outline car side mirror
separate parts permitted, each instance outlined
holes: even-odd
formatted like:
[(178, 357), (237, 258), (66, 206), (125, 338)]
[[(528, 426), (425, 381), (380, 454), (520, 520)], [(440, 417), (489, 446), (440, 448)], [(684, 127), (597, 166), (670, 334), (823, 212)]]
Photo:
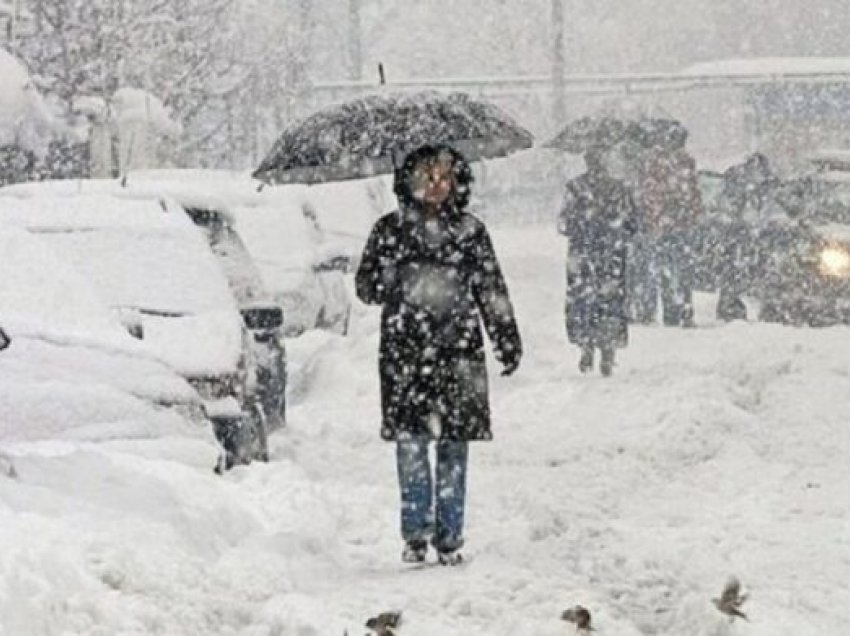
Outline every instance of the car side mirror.
[(11, 343), (11, 339), (5, 331), (0, 327), (0, 351), (7, 349)]
[(240, 310), (245, 326), (250, 330), (273, 330), (281, 328), (283, 324), (283, 309), (278, 305), (273, 305), (256, 305), (244, 308)]

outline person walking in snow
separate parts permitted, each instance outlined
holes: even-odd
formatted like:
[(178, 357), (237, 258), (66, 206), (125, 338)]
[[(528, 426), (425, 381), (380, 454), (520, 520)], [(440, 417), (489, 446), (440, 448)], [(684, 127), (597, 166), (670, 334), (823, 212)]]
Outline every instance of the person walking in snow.
[(698, 185), (696, 164), (693, 158), (685, 149), (655, 146), (644, 152), (640, 164), (637, 189), (642, 232), (639, 237), (644, 267), (648, 274), (634, 290), (633, 306), (636, 319), (641, 322), (652, 322), (656, 313), (657, 297), (660, 291), (663, 325), (693, 327), (694, 321), (692, 270), (693, 263), (692, 236), (695, 225), (702, 213), (702, 200)]
[[(379, 362), (382, 414), (381, 438), (396, 443), (398, 476), (401, 494), (401, 533), (405, 544), (402, 557), (405, 562), (424, 562), (429, 538), (441, 564), (454, 565), (462, 559), (468, 442), (492, 439), (481, 319), (506, 376), (518, 369), (523, 348), (508, 291), (486, 227), (480, 220), (465, 211), (470, 198), (471, 168), (460, 153), (448, 146), (424, 146), (409, 153), (396, 173), (394, 188), (400, 208), (378, 219), (367, 241), (356, 276), (356, 293), (364, 303), (382, 305)], [(428, 453), (430, 440), (436, 442), (436, 467), (433, 475)]]
[(781, 181), (773, 172), (766, 156), (756, 151), (743, 162), (732, 166), (723, 173), (723, 187), (718, 204), (724, 215), (725, 222), (721, 246), (718, 276), (718, 300), (715, 313), (718, 319), (728, 321), (747, 318), (747, 309), (742, 296), (758, 285), (760, 257), (759, 233), (771, 208), (778, 205), (774, 199)]
[(567, 339), (581, 348), (579, 368), (582, 373), (590, 372), (594, 365), (594, 351), (599, 348), (601, 354), (600, 371), (605, 376), (612, 375), (616, 349), (627, 345), (626, 275), (627, 245), (635, 233), (637, 223), (636, 210), (631, 193), (623, 182), (611, 176), (605, 165), (604, 150), (591, 148), (585, 155), (587, 172), (567, 183), (558, 226), (559, 232), (568, 237), (566, 319)]

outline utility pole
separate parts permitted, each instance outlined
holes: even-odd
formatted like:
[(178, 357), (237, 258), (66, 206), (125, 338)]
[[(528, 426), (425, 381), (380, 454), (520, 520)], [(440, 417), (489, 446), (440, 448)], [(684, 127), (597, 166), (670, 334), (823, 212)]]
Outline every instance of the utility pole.
[(12, 0), (12, 3), (7, 8), (8, 13), (2, 16), (6, 18), (5, 33), (6, 42), (12, 45), (17, 35), (17, 24), (19, 17), (19, 11), (18, 0)]
[(349, 60), (349, 80), (356, 81), (362, 79), (362, 38), (361, 15), (361, 0), (349, 0), (349, 17), (348, 38)]
[(553, 109), (552, 113), (554, 126), (559, 126), (565, 114), (565, 83), (564, 79), (565, 71), (564, 38), (564, 0), (552, 0), (551, 13), (553, 29), (552, 81), (553, 95)]

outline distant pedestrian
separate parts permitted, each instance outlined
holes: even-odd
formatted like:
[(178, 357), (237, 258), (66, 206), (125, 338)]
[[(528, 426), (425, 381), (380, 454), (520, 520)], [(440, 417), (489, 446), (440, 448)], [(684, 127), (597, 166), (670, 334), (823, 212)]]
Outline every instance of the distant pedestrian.
[(771, 206), (775, 207), (774, 196), (781, 182), (772, 171), (767, 157), (760, 153), (753, 153), (743, 162), (730, 167), (723, 173), (723, 189), (718, 202), (725, 221), (720, 256), (720, 265), (718, 275), (719, 290), (716, 314), (718, 319), (728, 321), (747, 318), (747, 309), (742, 296), (758, 287), (759, 281), (761, 254), (759, 235)]
[(696, 223), (702, 212), (702, 198), (698, 185), (695, 161), (685, 149), (654, 146), (641, 154), (637, 191), (641, 230), (638, 240), (638, 269), (643, 271), (643, 275), (637, 278), (632, 300), (635, 317), (639, 322), (652, 322), (656, 314), (658, 295), (661, 299), (663, 325), (694, 327), (693, 286), (693, 235)]
[(558, 228), (568, 239), (566, 321), (568, 340), (581, 348), (580, 372), (590, 372), (594, 365), (594, 352), (598, 349), (601, 355), (600, 370), (605, 377), (613, 373), (616, 349), (626, 346), (628, 339), (626, 296), (626, 271), (627, 247), (636, 230), (636, 210), (631, 193), (624, 183), (609, 174), (602, 150), (591, 150), (585, 154), (586, 172), (567, 183)]

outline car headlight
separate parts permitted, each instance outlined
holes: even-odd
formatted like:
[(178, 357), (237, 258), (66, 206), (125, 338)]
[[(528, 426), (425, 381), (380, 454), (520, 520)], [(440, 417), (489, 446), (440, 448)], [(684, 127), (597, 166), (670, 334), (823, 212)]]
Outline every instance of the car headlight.
[(840, 247), (830, 246), (822, 249), (820, 253), (819, 266), (821, 273), (827, 276), (845, 278), (850, 276), (850, 254), (844, 249)]

